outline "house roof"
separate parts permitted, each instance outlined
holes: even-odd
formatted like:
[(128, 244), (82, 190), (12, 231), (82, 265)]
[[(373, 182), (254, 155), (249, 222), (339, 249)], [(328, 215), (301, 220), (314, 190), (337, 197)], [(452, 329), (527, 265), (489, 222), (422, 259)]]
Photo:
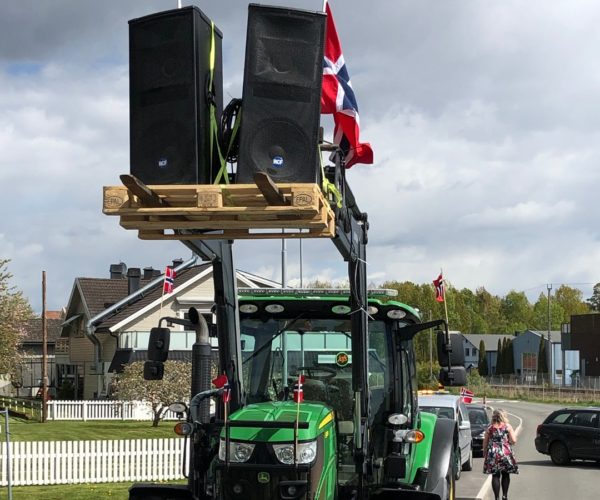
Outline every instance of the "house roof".
[[(96, 325), (96, 331), (100, 332), (108, 329), (112, 326), (127, 318), (156, 300), (162, 295), (162, 279), (158, 284), (151, 289), (132, 303), (124, 306), (114, 314), (110, 316)], [(179, 271), (175, 277), (174, 288), (176, 288), (204, 271), (212, 265), (209, 264), (204, 264)], [(101, 309), (94, 313), (90, 310), (93, 315), (99, 314), (109, 306), (127, 297), (127, 279), (112, 280), (107, 279), (102, 281), (106, 282), (115, 281), (124, 281), (124, 286), (122, 289), (122, 295), (118, 297), (111, 303), (107, 303)], [(101, 292), (101, 288), (95, 283), (90, 291), (94, 293), (93, 298), (97, 306), (99, 296), (98, 292)], [(141, 287), (146, 286), (149, 282), (142, 282)], [(89, 296), (84, 295), (86, 302)], [(108, 288), (111, 289), (111, 284), (108, 284)], [(110, 292), (114, 292), (114, 287)]]
[[(25, 323), (24, 336), (22, 340), (23, 343), (40, 343), (43, 341), (42, 322), (42, 318), (35, 318), (29, 320)], [(57, 316), (56, 311), (48, 311), (46, 315), (46, 320), (47, 336), (48, 342), (53, 342), (60, 337), (61, 328), (63, 321), (62, 316)]]
[(507, 337), (510, 340), (514, 340), (515, 336), (514, 335), (498, 334), (463, 334), (464, 337), (472, 344), (479, 349), (480, 342), (483, 340), (486, 352), (493, 352), (497, 351), (498, 344), (498, 340), (502, 340)]
[[(82, 300), (89, 314), (88, 320), (100, 314), (108, 308), (128, 297), (128, 278), (75, 278), (75, 289), (79, 291)], [(140, 296), (133, 298), (131, 302), (125, 304), (105, 319), (96, 324), (96, 331), (100, 332), (107, 331), (159, 299), (162, 294), (162, 280), (155, 277), (149, 280), (141, 280), (140, 289), (157, 279), (157, 284)], [(179, 271), (175, 277), (174, 288), (176, 289), (201, 274), (211, 269), (211, 264), (202, 264)], [(270, 285), (275, 283), (242, 271), (236, 271), (247, 279), (258, 285)]]
[(561, 332), (559, 331), (550, 331), (550, 336), (548, 339), (548, 332), (547, 330), (543, 331), (535, 330), (527, 330), (525, 331), (530, 332), (536, 335), (541, 336), (543, 335), (546, 339), (551, 341), (553, 343), (560, 343), (561, 341)]

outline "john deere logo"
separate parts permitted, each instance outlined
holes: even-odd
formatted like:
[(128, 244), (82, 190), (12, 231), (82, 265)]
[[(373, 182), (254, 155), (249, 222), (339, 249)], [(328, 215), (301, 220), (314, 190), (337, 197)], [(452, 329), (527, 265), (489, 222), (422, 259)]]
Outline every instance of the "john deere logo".
[(268, 484), (270, 481), (270, 474), (267, 472), (259, 472), (257, 478), (258, 482), (262, 484)]
[(336, 355), (336, 364), (341, 367), (346, 366), (349, 362), (349, 356), (346, 352), (341, 352)]

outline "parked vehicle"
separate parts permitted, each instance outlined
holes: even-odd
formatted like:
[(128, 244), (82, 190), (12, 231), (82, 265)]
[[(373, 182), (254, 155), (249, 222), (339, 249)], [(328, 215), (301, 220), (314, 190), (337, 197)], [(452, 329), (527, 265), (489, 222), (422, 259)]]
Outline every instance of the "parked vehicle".
[(470, 404), (467, 405), (469, 420), (471, 424), (472, 448), (474, 455), (483, 455), (483, 442), (486, 431), (490, 424), (489, 407), (482, 405)]
[(555, 411), (548, 416), (542, 424), (538, 425), (535, 441), (536, 450), (543, 454), (549, 455), (553, 463), (557, 465), (567, 465), (571, 459), (600, 460), (600, 407), (588, 407), (586, 408), (566, 408)]
[(419, 402), (419, 408), (423, 411), (434, 414), (440, 418), (454, 419), (455, 427), (453, 448), (455, 464), (455, 480), (460, 478), (461, 470), (468, 471), (472, 470), (473, 464), (473, 459), (471, 429), (467, 408), (459, 396), (453, 395), (435, 394), (433, 395), (422, 395), (418, 396)]

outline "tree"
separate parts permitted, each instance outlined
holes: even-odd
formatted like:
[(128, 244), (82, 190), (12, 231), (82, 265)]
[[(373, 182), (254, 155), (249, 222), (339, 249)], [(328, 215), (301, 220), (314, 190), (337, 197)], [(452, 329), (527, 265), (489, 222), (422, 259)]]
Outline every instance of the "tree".
[(562, 284), (555, 292), (555, 301), (562, 307), (564, 314), (561, 322), (570, 322), (571, 315), (585, 314), (590, 312), (590, 306), (583, 301), (583, 293), (579, 290)]
[(503, 333), (513, 333), (517, 331), (525, 330), (530, 326), (533, 309), (524, 292), (517, 292), (512, 290), (501, 300), (501, 311), (506, 321), (506, 331)]
[(538, 374), (548, 374), (548, 368), (546, 348), (546, 340), (544, 335), (541, 335), (538, 353)]
[(20, 358), (19, 351), (19, 345), (24, 334), (25, 322), (33, 316), (31, 308), (27, 300), (23, 297), (22, 293), (11, 286), (9, 282), (12, 276), (8, 271), (8, 266), (9, 260), (0, 259), (0, 370), (0, 374), (13, 374), (19, 363)]
[(508, 341), (507, 359), (508, 357), (507, 369), (507, 373), (512, 374), (516, 373), (515, 372), (514, 361), (514, 352), (513, 341), (512, 339)]
[(479, 351), (478, 370), (479, 374), (484, 377), (488, 375), (488, 368), (487, 357), (484, 340), (481, 340), (479, 346)]
[(596, 283), (593, 288), (593, 292), (591, 297), (586, 301), (592, 310), (597, 312), (600, 311), (600, 283)]
[(166, 361), (164, 365), (164, 376), (162, 380), (148, 381), (143, 378), (144, 361), (138, 361), (126, 366), (121, 374), (117, 376), (115, 384), (115, 396), (121, 400), (143, 400), (150, 403), (153, 414), (153, 427), (157, 427), (160, 420), (166, 411), (169, 405), (175, 402), (189, 400), (191, 388), (191, 363), (180, 361)]
[[(544, 331), (548, 331), (548, 299), (545, 293), (540, 293), (538, 299), (533, 308), (533, 328), (537, 330)], [(565, 312), (560, 304), (551, 297), (550, 304), (550, 330), (559, 330), (565, 316)]]
[(498, 339), (497, 348), (496, 365), (494, 375), (498, 375), (502, 373), (502, 344), (501, 339)]

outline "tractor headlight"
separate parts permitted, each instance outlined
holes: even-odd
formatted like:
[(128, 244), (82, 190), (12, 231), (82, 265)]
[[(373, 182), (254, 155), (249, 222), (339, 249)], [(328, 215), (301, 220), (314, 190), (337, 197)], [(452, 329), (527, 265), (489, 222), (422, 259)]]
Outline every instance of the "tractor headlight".
[[(229, 458), (230, 462), (235, 462), (240, 463), (247, 462), (250, 458), (255, 447), (255, 444), (243, 442), (229, 441)], [(220, 439), (219, 454), (219, 459), (225, 462), (226, 456), (226, 448), (224, 439)]]
[[(310, 442), (299, 443), (296, 447), (296, 460), (298, 464), (307, 464), (311, 463), (315, 460), (317, 453), (317, 443), (315, 440)], [(288, 465), (294, 465), (294, 443), (287, 443), (285, 444), (273, 444), (273, 449), (278, 460), (282, 463)]]

